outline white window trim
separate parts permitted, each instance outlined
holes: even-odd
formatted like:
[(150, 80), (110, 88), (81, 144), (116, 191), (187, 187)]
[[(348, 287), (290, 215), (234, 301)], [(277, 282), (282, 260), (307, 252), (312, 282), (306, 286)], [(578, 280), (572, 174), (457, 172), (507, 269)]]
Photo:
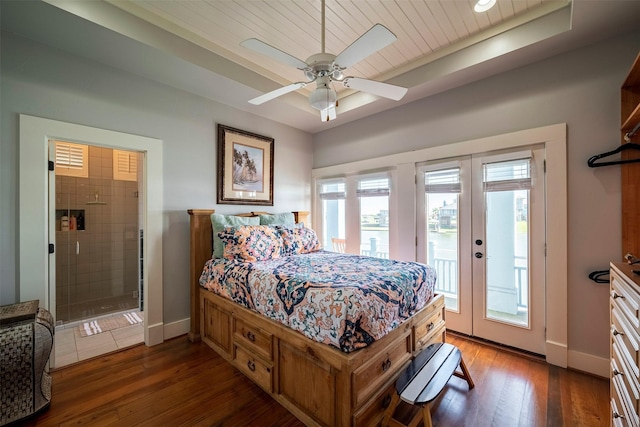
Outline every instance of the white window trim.
[[(568, 253), (567, 216), (568, 212), (567, 179), (567, 123), (561, 123), (552, 125), (483, 138), (433, 147), (381, 157), (321, 168), (312, 169), (312, 178), (319, 179), (323, 177), (353, 174), (362, 171), (379, 169), (396, 170), (402, 181), (391, 184), (393, 188), (402, 188), (401, 210), (394, 202), (395, 211), (389, 215), (397, 214), (395, 220), (400, 224), (404, 224), (401, 231), (405, 236), (403, 240), (408, 242), (410, 225), (415, 224), (415, 172), (417, 163), (494, 151), (510, 148), (525, 147), (537, 144), (544, 144), (546, 155), (546, 196), (547, 238), (546, 283), (554, 286), (547, 286), (546, 299), (546, 358), (548, 363), (563, 367), (568, 367)], [(319, 215), (318, 205), (314, 194), (314, 215)], [(408, 255), (405, 249), (402, 255)], [(413, 257), (415, 261), (415, 247)]]

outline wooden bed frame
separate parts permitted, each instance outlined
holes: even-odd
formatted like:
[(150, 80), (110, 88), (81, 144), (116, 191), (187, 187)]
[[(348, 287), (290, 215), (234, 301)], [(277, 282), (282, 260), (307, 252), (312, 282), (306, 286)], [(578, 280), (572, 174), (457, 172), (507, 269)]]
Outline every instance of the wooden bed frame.
[[(191, 328), (188, 338), (194, 342), (202, 340), (307, 425), (316, 426), (366, 426), (379, 424), (395, 392), (394, 382), (416, 354), (430, 343), (445, 341), (444, 297), (437, 294), (428, 305), (386, 336), (361, 350), (345, 353), (331, 346), (316, 342), (289, 328), (199, 286), (199, 278), (205, 264), (212, 254), (212, 227), (210, 217), (214, 210), (187, 210), (190, 216), (191, 256), (190, 272), (191, 290)], [(303, 222), (308, 226), (309, 212), (294, 212), (296, 222)], [(241, 216), (256, 216), (261, 212), (252, 212)]]

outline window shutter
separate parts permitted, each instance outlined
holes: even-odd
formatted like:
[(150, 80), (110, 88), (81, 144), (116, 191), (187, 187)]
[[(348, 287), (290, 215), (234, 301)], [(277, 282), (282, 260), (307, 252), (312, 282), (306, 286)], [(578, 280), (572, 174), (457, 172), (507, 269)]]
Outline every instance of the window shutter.
[(531, 188), (531, 173), (530, 158), (483, 164), (483, 178), (485, 191), (489, 192), (494, 191), (503, 191), (526, 190)]
[(425, 193), (461, 193), (460, 167), (455, 168), (425, 172)]
[(55, 173), (59, 175), (81, 177), (88, 177), (88, 146), (86, 145), (60, 141), (55, 141)]
[(114, 180), (137, 181), (137, 153), (133, 152), (113, 149), (113, 172)]

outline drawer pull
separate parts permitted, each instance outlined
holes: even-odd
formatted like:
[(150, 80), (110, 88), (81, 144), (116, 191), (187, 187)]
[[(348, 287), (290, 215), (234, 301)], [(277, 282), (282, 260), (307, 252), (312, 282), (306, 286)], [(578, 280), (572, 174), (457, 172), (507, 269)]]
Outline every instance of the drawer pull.
[(255, 336), (251, 331), (248, 331), (247, 334), (247, 339), (252, 342), (255, 342), (256, 337)]
[(619, 294), (614, 291), (611, 292), (611, 297), (614, 299), (620, 298), (624, 299), (625, 298), (624, 296)]
[(392, 398), (390, 394), (387, 394), (384, 398), (382, 402), (382, 409), (387, 409), (389, 406), (391, 402)]
[(432, 322), (427, 326), (427, 332), (429, 332), (434, 328), (435, 324), (436, 323)]
[(618, 369), (613, 369), (613, 371), (612, 372), (614, 376), (619, 375), (624, 375), (624, 373), (620, 371), (616, 370)]
[(620, 335), (624, 336), (624, 333), (618, 331), (614, 328), (612, 332), (613, 335), (615, 336)]
[(389, 358), (388, 358), (383, 362), (382, 363), (382, 372), (386, 372), (391, 366), (391, 362)]
[(247, 363), (247, 367), (250, 369), (248, 370), (255, 371), (256, 367), (255, 368), (255, 363), (253, 361), (249, 360)]
[(621, 418), (619, 419), (624, 419), (624, 416), (614, 411), (613, 413), (613, 417), (614, 419)]

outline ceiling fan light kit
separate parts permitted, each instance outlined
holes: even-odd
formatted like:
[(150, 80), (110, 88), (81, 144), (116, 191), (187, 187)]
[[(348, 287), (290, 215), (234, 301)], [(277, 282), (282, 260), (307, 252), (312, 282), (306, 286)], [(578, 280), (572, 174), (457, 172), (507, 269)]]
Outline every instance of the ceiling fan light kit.
[(332, 82), (341, 82), (345, 87), (398, 101), (407, 93), (407, 88), (357, 77), (345, 77), (344, 70), (392, 43), (397, 39), (393, 33), (381, 24), (375, 25), (345, 49), (338, 56), (324, 52), (325, 12), (325, 0), (322, 0), (322, 52), (310, 56), (306, 61), (302, 61), (274, 47), (254, 38), (243, 41), (241, 45), (285, 64), (293, 66), (301, 70), (309, 81), (293, 83), (250, 100), (251, 104), (258, 105), (304, 87), (308, 84), (315, 82), (316, 88), (309, 97), (310, 106), (320, 111), (322, 122), (336, 119), (337, 93), (332, 86)]
[(334, 106), (335, 109), (337, 98), (337, 94), (335, 90), (329, 86), (329, 78), (325, 77), (321, 81), (319, 80), (317, 84), (317, 88), (312, 92), (309, 98), (310, 103), (312, 107), (318, 110), (324, 110)]

